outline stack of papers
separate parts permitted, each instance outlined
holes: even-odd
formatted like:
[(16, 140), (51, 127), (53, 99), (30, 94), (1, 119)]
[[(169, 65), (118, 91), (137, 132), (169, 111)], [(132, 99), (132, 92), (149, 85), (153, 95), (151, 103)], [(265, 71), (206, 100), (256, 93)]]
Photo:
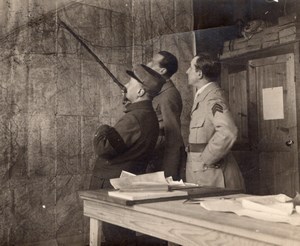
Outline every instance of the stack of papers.
[(294, 225), (300, 226), (300, 214), (295, 211), (293, 204), (293, 199), (283, 194), (277, 194), (279, 195), (259, 196), (244, 196), (237, 198), (228, 199), (216, 198), (211, 198), (200, 202), (200, 205), (204, 208), (211, 211), (227, 212), (231, 212), (235, 213), (240, 216), (246, 216), (262, 220), (276, 222), (281, 222), (288, 223)]
[(174, 197), (181, 198), (186, 198), (188, 194), (186, 191), (177, 190), (173, 191), (155, 191), (135, 192), (125, 192), (117, 190), (118, 191), (110, 191), (108, 192), (109, 196), (119, 198), (126, 200), (133, 201), (147, 200), (161, 198), (170, 198)]
[(267, 196), (257, 196), (245, 198), (241, 199), (242, 205), (243, 208), (256, 211), (279, 215), (287, 216), (292, 214), (293, 210), (293, 206), (292, 199), (282, 194), (274, 196), (273, 195)]
[(129, 192), (146, 191), (166, 191), (174, 189), (181, 187), (181, 188), (190, 187), (196, 187), (199, 185), (190, 183), (185, 183), (181, 180), (179, 181), (175, 181), (170, 177), (165, 178), (164, 172), (162, 171), (151, 173), (144, 174), (140, 175), (135, 175), (126, 171), (122, 171), (122, 172), (119, 178), (111, 179), (110, 180), (111, 185), (116, 189), (123, 191)]
[(169, 191), (170, 186), (184, 186), (184, 184), (181, 180), (181, 182), (174, 181), (170, 178), (166, 179), (163, 171), (159, 172), (144, 174), (140, 175), (136, 175), (123, 171), (121, 174), (120, 178), (110, 179), (110, 183), (117, 190), (108, 192), (109, 196), (129, 200), (141, 200), (158, 198), (169, 197), (185, 197), (188, 195), (187, 191), (177, 190), (173, 191)]
[(110, 179), (110, 182), (114, 188), (119, 190), (122, 191), (130, 192), (139, 191), (168, 191), (168, 184), (165, 178), (164, 173), (165, 172), (158, 172), (146, 174), (139, 175), (135, 175), (124, 171), (121, 174), (120, 178)]

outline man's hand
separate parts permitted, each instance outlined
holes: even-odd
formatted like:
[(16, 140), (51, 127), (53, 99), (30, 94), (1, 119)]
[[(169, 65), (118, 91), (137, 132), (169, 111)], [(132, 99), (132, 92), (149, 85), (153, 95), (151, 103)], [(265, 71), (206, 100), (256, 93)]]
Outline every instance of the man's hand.
[(98, 139), (96, 140), (98, 141), (106, 137), (106, 136), (109, 131), (109, 130), (111, 127), (105, 124), (103, 125), (101, 125), (97, 130), (95, 134), (94, 139)]

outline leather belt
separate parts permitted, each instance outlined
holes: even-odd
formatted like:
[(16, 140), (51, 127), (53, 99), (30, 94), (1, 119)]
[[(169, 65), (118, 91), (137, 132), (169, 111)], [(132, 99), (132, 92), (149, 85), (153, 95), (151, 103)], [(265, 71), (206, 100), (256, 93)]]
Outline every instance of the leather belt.
[[(203, 151), (207, 145), (207, 143), (195, 144), (197, 143), (189, 143), (186, 147), (186, 152), (203, 152)], [(221, 168), (223, 163), (223, 158), (216, 163), (212, 164), (203, 164), (202, 170), (204, 171), (210, 168), (217, 169)]]
[(207, 143), (203, 143), (199, 144), (195, 143), (189, 143), (186, 147), (186, 152), (203, 152), (203, 151), (207, 145)]

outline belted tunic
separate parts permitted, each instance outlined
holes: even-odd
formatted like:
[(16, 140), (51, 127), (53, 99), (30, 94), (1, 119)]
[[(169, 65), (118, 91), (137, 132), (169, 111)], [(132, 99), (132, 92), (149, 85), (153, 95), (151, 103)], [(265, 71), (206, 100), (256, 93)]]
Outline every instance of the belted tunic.
[(101, 125), (98, 129), (93, 140), (94, 150), (97, 156), (90, 185), (90, 189), (94, 189), (109, 188), (109, 179), (114, 178), (118, 178), (123, 170), (136, 174), (141, 174), (146, 172), (146, 166), (153, 152), (158, 136), (159, 130), (159, 126), (156, 114), (152, 106), (152, 102), (147, 100), (130, 104), (126, 107), (125, 115), (118, 121), (114, 127), (111, 127), (107, 125)]
[(186, 174), (187, 182), (192, 182), (200, 185), (231, 188), (244, 189), (244, 182), (238, 166), (230, 150), (236, 140), (237, 136), (238, 130), (235, 124), (223, 91), (216, 82), (212, 82), (205, 87), (205, 89), (195, 98), (191, 113), (189, 140), (189, 145), (187, 149), (188, 154), (187, 159)]
[(154, 98), (153, 102), (153, 106), (158, 118), (160, 130), (158, 141), (152, 162), (154, 162), (155, 167), (153, 171), (165, 171), (165, 177), (172, 176), (174, 180), (179, 179), (180, 170), (186, 162), (186, 157), (184, 149), (184, 144), (183, 139), (181, 133), (181, 123), (180, 119), (182, 111), (182, 99), (180, 93), (171, 80), (167, 80), (167, 82), (163, 86), (159, 94)]

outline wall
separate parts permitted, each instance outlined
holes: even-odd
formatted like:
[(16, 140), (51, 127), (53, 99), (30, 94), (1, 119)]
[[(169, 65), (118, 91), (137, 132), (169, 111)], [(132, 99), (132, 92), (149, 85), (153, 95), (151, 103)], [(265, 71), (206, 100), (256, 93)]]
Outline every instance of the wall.
[(116, 76), (122, 81), (129, 80), (124, 71), (131, 67), (131, 18), (123, 13), (85, 4), (74, 4), (40, 20), (35, 20), (29, 24), (16, 28), (2, 39), (1, 62), (1, 113), (0, 136), (1, 140), (0, 167), (1, 190), (0, 197), (1, 210), (0, 231), (0, 245), (33, 245), (37, 243), (53, 245), (83, 245), (87, 243), (88, 221), (82, 214), (82, 204), (76, 192), (88, 188), (93, 162), (92, 137), (98, 125), (103, 123), (114, 124), (122, 113), (121, 92), (104, 71), (67, 31), (57, 24), (58, 15), (83, 38)]
[(96, 53), (120, 81), (124, 83), (128, 80), (125, 70), (131, 67), (133, 62), (142, 62), (145, 46), (143, 42), (159, 35), (192, 30), (191, 2), (184, 0), (165, 1), (95, 0), (76, 1), (60, 0), (52, 1), (30, 0), (2, 0), (0, 4), (1, 14), (0, 37), (1, 41), (0, 54), (0, 200), (0, 245), (83, 245), (88, 243), (89, 222), (82, 214), (82, 201), (78, 199), (77, 191), (87, 189), (89, 185), (91, 171), (93, 167), (92, 137), (98, 125), (103, 123), (114, 124), (122, 114), (121, 92), (104, 71), (68, 32), (58, 25), (58, 16), (73, 28)]

